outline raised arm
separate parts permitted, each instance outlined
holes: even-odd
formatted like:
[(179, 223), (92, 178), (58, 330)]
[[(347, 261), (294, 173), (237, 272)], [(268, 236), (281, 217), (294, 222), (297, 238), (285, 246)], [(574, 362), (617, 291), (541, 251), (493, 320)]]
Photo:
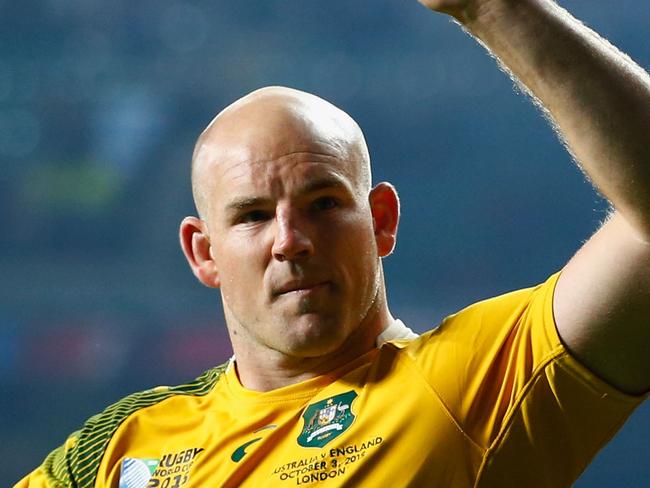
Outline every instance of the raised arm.
[(602, 227), (567, 264), (558, 282), (554, 298), (554, 313), (559, 334), (568, 349), (583, 363), (604, 379), (626, 392), (641, 393), (650, 388), (650, 214), (650, 78), (646, 72), (605, 40), (586, 27), (551, 0), (419, 0), (428, 8), (452, 15), (473, 35), (481, 41), (546, 110), (575, 158), (598, 190), (612, 203), (615, 211)]

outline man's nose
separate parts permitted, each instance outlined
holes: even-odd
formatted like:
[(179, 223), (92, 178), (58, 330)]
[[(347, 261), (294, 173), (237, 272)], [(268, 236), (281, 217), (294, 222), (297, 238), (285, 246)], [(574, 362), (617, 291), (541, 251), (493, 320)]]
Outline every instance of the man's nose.
[(290, 261), (305, 258), (313, 254), (314, 250), (313, 242), (306, 231), (306, 227), (307, 223), (302, 221), (300, 217), (289, 211), (276, 212), (275, 233), (272, 249), (273, 256), (279, 261)]

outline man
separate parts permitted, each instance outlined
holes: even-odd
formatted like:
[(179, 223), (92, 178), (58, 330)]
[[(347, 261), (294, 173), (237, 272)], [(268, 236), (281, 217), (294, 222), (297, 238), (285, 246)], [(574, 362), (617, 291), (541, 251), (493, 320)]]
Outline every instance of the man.
[(440, 327), (418, 338), (389, 313), (380, 261), (394, 248), (400, 208), (395, 188), (383, 182), (371, 189), (369, 158), (361, 130), (348, 115), (315, 96), (285, 88), (267, 88), (251, 93), (222, 111), (199, 137), (193, 157), (192, 182), (199, 217), (186, 217), (180, 228), (181, 245), (195, 276), (205, 285), (220, 289), (235, 358), (186, 386), (158, 388), (127, 397), (92, 419), (18, 486), (178, 487), (185, 486), (289, 486), (322, 483), (331, 486), (569, 486), (640, 402), (650, 386), (650, 360), (647, 351), (650, 335), (650, 164), (645, 135), (650, 124), (650, 80), (642, 69), (549, 0), (422, 0), (428, 8), (450, 14), (485, 45), (548, 110), (575, 158), (616, 210), (564, 269), (541, 285), (478, 303), (446, 319)]

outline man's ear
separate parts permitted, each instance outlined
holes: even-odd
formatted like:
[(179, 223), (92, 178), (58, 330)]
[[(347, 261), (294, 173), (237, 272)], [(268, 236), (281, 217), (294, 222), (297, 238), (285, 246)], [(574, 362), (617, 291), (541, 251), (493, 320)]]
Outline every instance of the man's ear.
[(369, 199), (373, 220), (375, 237), (379, 256), (384, 258), (393, 252), (396, 242), (396, 236), (398, 227), (400, 212), (399, 198), (393, 185), (387, 182), (383, 182), (376, 185), (370, 192)]
[(204, 221), (195, 217), (185, 217), (181, 223), (179, 234), (181, 247), (192, 271), (199, 281), (207, 287), (216, 288), (220, 287), (220, 280), (215, 261), (212, 254), (207, 225)]

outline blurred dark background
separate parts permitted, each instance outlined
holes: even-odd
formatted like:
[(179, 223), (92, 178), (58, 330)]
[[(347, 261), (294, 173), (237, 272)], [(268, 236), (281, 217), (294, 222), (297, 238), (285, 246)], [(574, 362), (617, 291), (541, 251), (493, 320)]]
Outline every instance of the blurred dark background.
[[(247, 92), (264, 85), (282, 84), (317, 93), (348, 111), (364, 128), (374, 162), (374, 180), (391, 180), (401, 193), (403, 216), (397, 252), (385, 261), (391, 306), (395, 314), (420, 332), (436, 325), (442, 317), (478, 299), (537, 283), (560, 268), (597, 226), (607, 207), (586, 183), (543, 118), (482, 49), (446, 17), (429, 13), (415, 1), (383, 0), (186, 1), (0, 0), (0, 460), (0, 485), (9, 486), (34, 467), (88, 416), (133, 390), (186, 381), (231, 355), (217, 294), (195, 283), (177, 244), (177, 227), (182, 217), (193, 212), (188, 169), (194, 139), (217, 111)], [(650, 405), (643, 406), (576, 484), (580, 487), (649, 486)], [(561, 3), (648, 69), (650, 65), (650, 3), (627, 0), (574, 0)]]

